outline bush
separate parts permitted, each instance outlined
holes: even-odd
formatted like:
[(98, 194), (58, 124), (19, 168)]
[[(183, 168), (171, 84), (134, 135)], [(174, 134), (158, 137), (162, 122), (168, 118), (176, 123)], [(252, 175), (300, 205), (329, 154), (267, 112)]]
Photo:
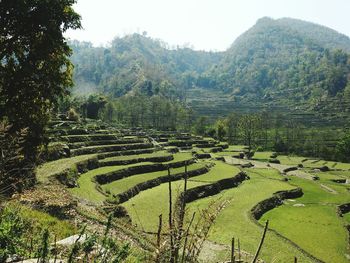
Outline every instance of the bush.
[(5, 207), (0, 216), (0, 262), (5, 262), (7, 258), (11, 255), (20, 253), (20, 249), (23, 245), (22, 236), (26, 227), (27, 227), (25, 221), (20, 217), (19, 212), (19, 208), (13, 208)]
[(45, 151), (45, 160), (47, 161), (51, 161), (70, 156), (70, 151), (68, 145), (62, 142), (54, 142), (49, 144), (48, 144), (47, 148)]
[(79, 121), (79, 114), (72, 108), (71, 107), (67, 113), (67, 119), (73, 121)]

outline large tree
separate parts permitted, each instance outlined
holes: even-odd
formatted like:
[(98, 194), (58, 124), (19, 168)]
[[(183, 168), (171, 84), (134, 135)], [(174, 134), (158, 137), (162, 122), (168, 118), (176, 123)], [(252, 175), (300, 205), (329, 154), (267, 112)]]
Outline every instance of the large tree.
[(59, 97), (68, 93), (68, 88), (73, 85), (72, 80), (72, 65), (69, 59), (71, 51), (63, 34), (70, 28), (76, 29), (81, 27), (79, 15), (73, 9), (74, 0), (0, 0), (0, 119), (6, 119), (12, 125), (10, 131), (14, 133), (24, 128), (29, 128), (25, 139), (23, 155), (29, 160), (35, 161), (38, 147), (43, 143), (44, 128), (47, 123), (50, 110)]

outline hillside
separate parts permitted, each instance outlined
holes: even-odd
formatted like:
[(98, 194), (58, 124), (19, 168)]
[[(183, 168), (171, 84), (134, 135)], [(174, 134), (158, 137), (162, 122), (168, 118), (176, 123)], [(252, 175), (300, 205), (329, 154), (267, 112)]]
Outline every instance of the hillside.
[(158, 40), (154, 40), (144, 35), (135, 34), (115, 39), (108, 48), (95, 48), (89, 43), (72, 42), (73, 54), (72, 60), (76, 67), (75, 71), (76, 93), (102, 92), (117, 97), (136, 91), (149, 96), (158, 95), (185, 100), (199, 113), (215, 117), (226, 114), (233, 110), (247, 112), (268, 108), (273, 111), (293, 111), (298, 115), (307, 112), (314, 118), (329, 119), (329, 115), (338, 111), (346, 114), (339, 119), (347, 119), (349, 108), (347, 103), (350, 97), (349, 77), (350, 69), (349, 53), (350, 49), (350, 38), (326, 27), (296, 19), (284, 18), (275, 20), (267, 17), (258, 20), (256, 24), (238, 38), (227, 51), (218, 53), (210, 52), (194, 51), (188, 48), (168, 49), (166, 44)]
[(208, 70), (211, 65), (219, 62), (222, 56), (222, 53), (195, 51), (188, 48), (181, 48), (174, 50), (167, 49), (166, 44), (158, 40), (154, 40), (144, 35), (134, 34), (121, 38), (117, 38), (113, 40), (110, 46), (105, 48), (101, 47), (96, 48), (92, 47), (91, 43), (74, 41), (70, 43), (73, 50), (72, 60), (75, 66), (74, 78), (76, 85), (75, 93), (83, 93), (102, 92), (117, 97), (124, 95), (131, 91), (138, 91), (146, 95), (150, 96), (158, 94), (183, 98), (183, 88), (191, 84), (191, 78), (196, 77), (196, 75)]

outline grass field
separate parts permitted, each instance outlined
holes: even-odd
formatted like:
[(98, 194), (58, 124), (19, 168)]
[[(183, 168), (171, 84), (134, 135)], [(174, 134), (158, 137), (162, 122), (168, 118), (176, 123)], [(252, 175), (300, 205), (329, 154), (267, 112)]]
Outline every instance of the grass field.
[[(81, 175), (78, 180), (79, 187), (74, 188), (70, 189), (71, 193), (78, 197), (94, 202), (101, 202), (106, 200), (106, 196), (96, 190), (95, 183), (91, 180), (97, 175), (103, 174), (114, 171), (120, 170), (125, 168), (137, 166), (147, 164), (153, 164), (150, 162), (143, 162), (127, 165), (121, 165), (101, 167), (90, 171)], [(146, 175), (144, 173), (143, 176), (136, 176), (134, 180), (133, 176), (121, 180), (126, 183), (125, 188), (122, 183), (114, 182), (103, 187), (105, 190), (109, 190), (113, 193), (119, 193), (120, 189), (126, 189), (122, 191), (126, 191), (129, 187), (134, 185), (145, 180), (146, 179), (139, 179), (142, 178)], [(167, 164), (186, 160), (190, 160), (193, 156), (189, 153), (178, 153), (174, 155), (174, 160), (167, 162), (162, 163)], [(157, 173), (156, 175), (152, 173), (151, 177), (154, 176), (158, 176), (167, 172), (162, 171)], [(120, 188), (117, 187), (120, 186)]]
[(253, 157), (252, 158), (252, 159), (257, 160), (267, 161), (267, 160), (271, 159), (271, 156), (273, 152), (269, 151), (266, 151), (262, 152), (255, 152)]
[[(139, 183), (145, 182), (145, 181), (154, 179), (163, 176), (165, 176), (169, 173), (166, 171), (159, 171), (157, 172), (156, 172), (140, 174), (128, 177), (115, 181), (112, 182), (108, 184), (102, 185), (103, 190), (112, 194), (118, 194), (123, 192), (134, 186)], [(196, 163), (188, 166), (188, 171), (194, 170), (205, 166), (205, 163)], [(170, 169), (171, 174), (175, 174), (184, 172), (185, 171), (185, 167), (178, 167), (180, 168), (176, 168)]]
[[(220, 194), (221, 200), (231, 200), (231, 203), (220, 213), (215, 222), (210, 233), (209, 239), (216, 242), (229, 245), (233, 236), (240, 239), (242, 248), (250, 253), (254, 253), (258, 245), (261, 236), (262, 228), (252, 221), (250, 214), (250, 209), (259, 202), (271, 196), (275, 192), (281, 190), (286, 190), (294, 188), (288, 184), (279, 180), (280, 176), (276, 171), (265, 169), (249, 169), (247, 172), (251, 179), (245, 182), (237, 188), (231, 189), (224, 191)], [(296, 248), (289, 244), (269, 230), (262, 252), (261, 257), (268, 262), (292, 262), (294, 256), (298, 256), (299, 262), (312, 262), (305, 256), (299, 252)], [(188, 205), (190, 209), (189, 214), (193, 211), (197, 211), (203, 209), (219, 197), (217, 196), (207, 198), (198, 200)], [(227, 254), (225, 259), (229, 258), (229, 254)]]
[[(169, 212), (169, 205), (168, 201), (169, 199), (168, 184), (163, 184), (156, 187), (142, 192), (128, 201), (122, 204), (127, 210), (132, 219), (133, 224), (142, 230), (156, 232), (158, 225), (158, 217), (161, 213), (166, 219)], [(182, 190), (184, 186), (184, 180), (180, 181), (176, 181), (172, 183), (173, 195), (173, 202), (175, 202), (177, 196)], [(188, 189), (201, 185), (206, 183), (189, 181), (188, 184)]]
[[(158, 217), (160, 214), (167, 215), (169, 210), (168, 205), (168, 184), (164, 184), (142, 192), (138, 195), (123, 204), (131, 217), (133, 222), (147, 231), (156, 231), (157, 227)], [(217, 161), (208, 173), (190, 178), (188, 184), (188, 188), (190, 188), (209, 183), (213, 180), (216, 181), (220, 179), (231, 177), (237, 174), (240, 171), (235, 167), (230, 166), (222, 162)], [(172, 183), (174, 201), (177, 194), (183, 190), (183, 181), (177, 181)]]
[(72, 194), (80, 198), (81, 198), (94, 202), (101, 202), (105, 200), (107, 198), (103, 194), (96, 190), (95, 186), (96, 186), (94, 182), (92, 181), (95, 176), (97, 175), (104, 174), (110, 172), (115, 171), (126, 168), (140, 165), (145, 164), (152, 164), (148, 162), (144, 162), (142, 163), (132, 164), (130, 165), (112, 166), (101, 167), (90, 171), (81, 175), (78, 180), (78, 183), (79, 187), (69, 189)]
[(114, 161), (131, 160), (139, 158), (143, 158), (158, 157), (167, 156), (171, 155), (170, 153), (163, 151), (158, 151), (160, 152), (149, 153), (134, 155), (119, 156), (106, 158), (102, 160), (101, 161), (101, 162)]
[(290, 177), (290, 183), (302, 188), (304, 193), (302, 197), (292, 201), (288, 201), (282, 206), (272, 210), (263, 215), (260, 221), (261, 223), (267, 220), (271, 221), (271, 227), (297, 244), (315, 256), (327, 262), (348, 262), (344, 255), (349, 252), (347, 245), (347, 233), (344, 227), (345, 220), (338, 217), (336, 210), (336, 205), (344, 203), (350, 202), (350, 196), (346, 187), (342, 185), (328, 181), (332, 175), (325, 173), (319, 173), (320, 179), (319, 181), (304, 180), (296, 177)]
[(268, 220), (271, 222), (270, 227), (274, 229), (308, 251), (315, 256), (326, 262), (349, 262), (345, 257), (345, 253), (347, 253), (347, 235), (341, 219), (337, 216), (335, 206), (319, 205), (307, 205), (304, 207), (295, 207), (295, 202), (289, 202), (289, 203), (268, 212), (262, 217), (261, 222)]
[(69, 169), (74, 168), (77, 163), (81, 162), (97, 157), (97, 154), (90, 154), (86, 155), (82, 155), (74, 157), (61, 159), (49, 162), (46, 163), (38, 167), (36, 171), (37, 180), (42, 183), (47, 182), (48, 179), (55, 174), (57, 174), (64, 171), (65, 170)]

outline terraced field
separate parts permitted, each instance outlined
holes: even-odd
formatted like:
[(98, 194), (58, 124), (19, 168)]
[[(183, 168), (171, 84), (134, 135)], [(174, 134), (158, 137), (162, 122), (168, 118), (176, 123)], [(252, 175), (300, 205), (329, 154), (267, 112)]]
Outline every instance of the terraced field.
[[(140, 232), (157, 232), (159, 214), (168, 215), (169, 203), (168, 181), (172, 180), (173, 198), (173, 205), (184, 188), (184, 176), (188, 177), (188, 190), (197, 192), (193, 202), (187, 202), (187, 216), (191, 215), (195, 210), (199, 216), (201, 210), (220, 202), (229, 201), (216, 219), (209, 234), (209, 241), (220, 244), (225, 248), (204, 261), (209, 262), (229, 260), (229, 247), (232, 236), (240, 239), (242, 249), (251, 255), (255, 252), (262, 232), (262, 224), (269, 219), (270, 227), (260, 257), (268, 262), (292, 262), (296, 256), (300, 262), (317, 262), (317, 258), (326, 262), (349, 262), (346, 255), (350, 255), (348, 243), (349, 235), (344, 226), (350, 223), (350, 214), (345, 212), (340, 218), (338, 206), (343, 204), (350, 203), (349, 186), (346, 182), (350, 177), (350, 164), (326, 161), (295, 156), (276, 156), (281, 164), (270, 164), (272, 152), (257, 152), (252, 160), (239, 159), (247, 149), (244, 145), (229, 146), (209, 138), (205, 138), (182, 133), (133, 130), (115, 128), (92, 122), (85, 124), (56, 120), (48, 133), (52, 135), (52, 141), (65, 146), (56, 150), (56, 160), (43, 164), (37, 171), (38, 180), (43, 186), (57, 179), (66, 186), (79, 203), (87, 204), (98, 212), (101, 207), (107, 206), (112, 209), (123, 206), (131, 220), (131, 227)], [(301, 197), (277, 199), (275, 192), (299, 189), (304, 193)], [(261, 217), (254, 214), (256, 207), (261, 208)], [(249, 178), (236, 176), (241, 175), (243, 170)], [(269, 203), (273, 196), (278, 203)], [(321, 171), (325, 165), (330, 169)], [(265, 201), (268, 208), (261, 206)], [(167, 231), (166, 224), (163, 231)]]
[(348, 235), (344, 228), (345, 221), (337, 215), (337, 206), (346, 203), (350, 203), (350, 196), (348, 190), (345, 185), (329, 182), (333, 176), (320, 174), (320, 181), (311, 181), (298, 178), (290, 178), (290, 183), (305, 189), (304, 196), (295, 200), (286, 201), (282, 206), (268, 212), (262, 217), (261, 222), (267, 220), (271, 220), (271, 227), (297, 244), (326, 262), (349, 262), (346, 256), (348, 253)]

